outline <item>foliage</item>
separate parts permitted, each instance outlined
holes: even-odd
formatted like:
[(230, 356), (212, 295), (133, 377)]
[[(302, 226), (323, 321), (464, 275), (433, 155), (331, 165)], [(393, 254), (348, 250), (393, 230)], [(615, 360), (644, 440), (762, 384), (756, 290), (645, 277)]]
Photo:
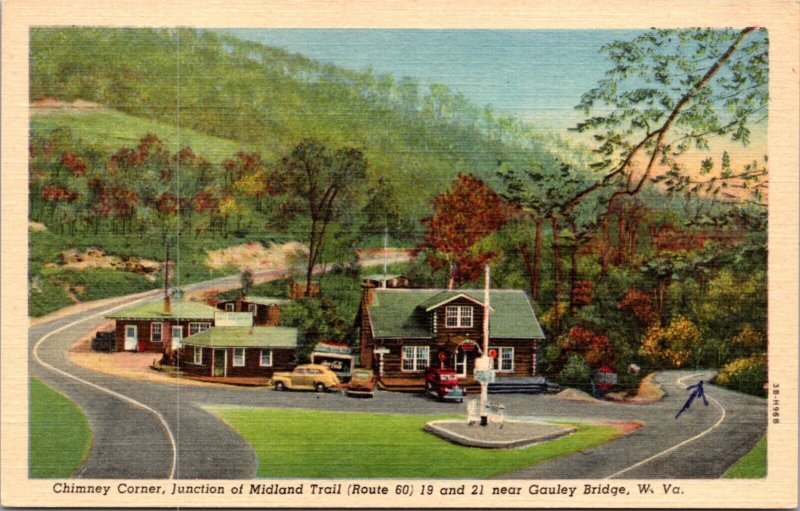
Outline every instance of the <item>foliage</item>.
[(478, 241), (498, 229), (507, 222), (511, 214), (510, 209), (494, 191), (481, 180), (470, 174), (461, 174), (451, 182), (448, 190), (435, 197), (433, 203), (433, 216), (424, 220), (426, 227), (424, 247), (429, 250), (430, 256), (427, 260), (433, 269), (448, 268), (450, 272), (450, 288), (453, 284), (476, 279), (494, 254), (490, 252), (474, 253), (473, 248)]
[(86, 458), (92, 445), (92, 433), (88, 420), (77, 405), (63, 395), (35, 378), (29, 378), (29, 414), (29, 478), (63, 478), (70, 477)]
[(576, 199), (599, 188), (610, 186), (616, 190), (615, 195), (638, 193), (656, 169), (667, 169), (654, 180), (665, 183), (668, 192), (708, 193), (716, 197), (729, 180), (745, 188), (754, 181), (761, 188), (759, 180), (767, 172), (758, 166), (735, 173), (725, 164), (719, 174), (707, 180), (712, 167), (708, 161), (702, 166), (700, 180), (691, 176), (680, 156), (692, 148), (709, 149), (713, 141), (725, 137), (745, 145), (749, 144), (752, 125), (765, 121), (768, 98), (768, 49), (767, 30), (748, 26), (743, 29), (706, 29), (652, 30), (629, 41), (615, 41), (600, 49), (611, 62), (612, 66), (594, 88), (584, 93), (578, 106), (588, 117), (575, 128), (581, 132), (592, 133), (597, 141), (596, 152), (602, 159), (593, 168), (603, 173), (603, 177), (577, 195)]
[[(314, 137), (332, 147), (363, 146), (374, 169), (369, 180), (390, 174), (398, 190), (419, 190), (405, 199), (404, 207), (418, 217), (426, 212), (429, 199), (462, 168), (475, 169), (488, 179), (497, 161), (520, 161), (528, 151), (551, 143), (568, 150), (568, 144), (554, 136), (544, 136), (520, 120), (471, 104), (462, 94), (441, 84), (422, 85), (416, 78), (374, 74), (373, 70), (354, 71), (319, 62), (284, 50), (242, 40), (214, 30), (177, 29), (43, 28), (31, 30), (30, 97), (35, 100), (47, 97), (88, 100), (117, 108), (126, 114), (173, 126), (157, 133), (173, 132), (178, 113), (177, 92), (180, 87), (181, 141), (184, 131), (237, 142), (237, 146), (212, 156), (217, 163), (238, 149), (259, 151), (267, 162), (287, 153), (304, 137)], [(107, 129), (115, 144), (128, 143), (143, 133), (123, 133), (110, 121)], [(418, 183), (429, 180), (434, 186), (419, 188)], [(92, 135), (104, 131), (92, 128)], [(107, 137), (98, 137), (104, 145)]]
[(586, 391), (591, 391), (591, 382), (592, 376), (590, 367), (584, 358), (580, 355), (576, 353), (571, 353), (566, 363), (560, 373), (558, 379), (560, 384), (580, 389)]
[(766, 396), (766, 390), (763, 385), (767, 382), (767, 359), (765, 354), (742, 358), (737, 359), (725, 365), (719, 372), (714, 381), (715, 384), (737, 391), (753, 395), (764, 397)]
[(617, 304), (618, 309), (625, 311), (630, 310), (634, 315), (641, 325), (645, 328), (649, 327), (658, 321), (658, 316), (652, 304), (652, 300), (649, 294), (634, 288), (629, 288), (624, 296)]
[[(620, 432), (611, 426), (577, 423), (564, 425), (576, 428), (574, 433), (558, 439), (521, 449), (488, 450), (460, 446), (425, 432), (424, 425), (432, 420), (454, 418), (447, 416), (377, 414), (303, 410), (236, 407), (206, 407), (213, 413), (229, 424), (252, 446), (258, 459), (258, 477), (279, 478), (333, 478), (342, 477), (365, 478), (482, 478), (495, 477), (515, 470), (598, 446), (618, 437)], [(293, 446), (276, 456), (276, 446), (285, 444)], [(325, 460), (336, 459), (338, 463), (309, 463), (308, 459)], [(352, 443), (353, 431), (358, 431), (359, 442)], [(386, 432), (391, 432), (393, 440), (387, 443)], [(454, 465), (453, 459), (461, 460)]]
[(290, 303), (282, 308), (280, 322), (281, 326), (285, 326), (298, 328), (302, 334), (296, 354), (298, 361), (305, 361), (317, 343), (321, 341), (333, 340), (338, 341), (348, 338), (350, 326), (337, 312), (336, 304), (329, 298), (306, 298), (299, 301)]
[(579, 326), (574, 326), (567, 333), (562, 343), (562, 349), (571, 352), (576, 352), (582, 355), (589, 366), (593, 368), (597, 368), (604, 364), (610, 363), (613, 357), (613, 353), (609, 344), (608, 336), (602, 334), (598, 334), (589, 329)]
[(731, 268), (723, 268), (717, 276), (708, 282), (707, 295), (705, 299), (694, 302), (692, 306), (695, 316), (705, 325), (710, 336), (720, 340), (728, 340), (734, 338), (744, 324), (749, 324), (762, 331), (766, 329), (766, 275), (760, 272), (748, 275), (739, 275)]
[(654, 368), (679, 368), (683, 366), (689, 361), (691, 356), (699, 346), (702, 338), (700, 331), (692, 321), (684, 317), (678, 316), (672, 320), (666, 328), (655, 326), (648, 329), (643, 339), (639, 354), (647, 360)]

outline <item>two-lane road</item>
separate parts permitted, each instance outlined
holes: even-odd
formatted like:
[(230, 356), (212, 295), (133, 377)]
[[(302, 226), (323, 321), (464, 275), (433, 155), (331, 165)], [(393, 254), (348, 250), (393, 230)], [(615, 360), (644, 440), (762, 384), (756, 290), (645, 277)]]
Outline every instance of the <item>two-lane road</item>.
[[(382, 392), (373, 400), (350, 399), (341, 394), (279, 393), (264, 389), (175, 385), (132, 380), (90, 371), (68, 361), (67, 349), (117, 305), (105, 305), (30, 327), (30, 373), (63, 392), (85, 410), (95, 436), (90, 456), (75, 475), (87, 478), (254, 478), (257, 462), (251, 447), (225, 424), (202, 409), (200, 405), (219, 404), (418, 414), (440, 414), (461, 410), (458, 405), (434, 402), (419, 395)], [(520, 417), (549, 417), (612, 420), (637, 420), (645, 426), (622, 438), (593, 449), (507, 474), (503, 478), (543, 479), (548, 478), (717, 478), (754, 445), (767, 428), (765, 400), (706, 385), (709, 407), (697, 401), (677, 421), (674, 416), (689, 395), (684, 387), (712, 374), (698, 371), (669, 371), (656, 376), (666, 391), (665, 399), (651, 405), (630, 405), (571, 402), (548, 396), (513, 395), (491, 396), (504, 404), (509, 415)]]

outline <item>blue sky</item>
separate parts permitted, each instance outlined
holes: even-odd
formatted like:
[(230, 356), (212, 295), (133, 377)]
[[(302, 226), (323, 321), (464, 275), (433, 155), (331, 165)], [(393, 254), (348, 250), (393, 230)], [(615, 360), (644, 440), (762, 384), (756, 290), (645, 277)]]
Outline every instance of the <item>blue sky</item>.
[(404, 30), (373, 29), (233, 29), (228, 32), (241, 38), (284, 49), (317, 60), (350, 69), (363, 70), (371, 66), (377, 74), (390, 73), (397, 79), (407, 76), (418, 78), (422, 84), (442, 83), (465, 94), (473, 103), (482, 107), (491, 104), (494, 109), (526, 119), (538, 127), (564, 129), (572, 126), (583, 117), (574, 108), (582, 93), (594, 86), (609, 66), (607, 61), (598, 51), (603, 44), (619, 39), (628, 39), (640, 34), (641, 30)]
[[(616, 40), (630, 40), (646, 30), (521, 30), (413, 29), (227, 29), (223, 31), (241, 38), (301, 54), (308, 58), (354, 70), (364, 70), (371, 67), (376, 74), (390, 73), (396, 80), (406, 76), (418, 79), (421, 84), (442, 83), (463, 94), (477, 106), (491, 105), (494, 109), (523, 119), (536, 128), (544, 129), (592, 146), (591, 135), (566, 131), (584, 118), (583, 113), (574, 109), (582, 94), (596, 85), (610, 67), (610, 62), (599, 51), (603, 45)], [(734, 162), (748, 162), (766, 152), (766, 124), (754, 128), (751, 145), (747, 147), (721, 140), (714, 153), (720, 154), (722, 148), (728, 149)], [(699, 151), (692, 157), (698, 161), (709, 155), (708, 151)]]

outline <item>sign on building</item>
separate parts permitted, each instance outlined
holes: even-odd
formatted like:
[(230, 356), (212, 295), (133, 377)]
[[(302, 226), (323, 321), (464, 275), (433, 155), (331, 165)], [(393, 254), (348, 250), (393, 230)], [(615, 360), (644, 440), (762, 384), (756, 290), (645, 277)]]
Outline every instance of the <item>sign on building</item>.
[(253, 316), (252, 312), (235, 312), (215, 311), (215, 327), (225, 326), (248, 327), (253, 326)]

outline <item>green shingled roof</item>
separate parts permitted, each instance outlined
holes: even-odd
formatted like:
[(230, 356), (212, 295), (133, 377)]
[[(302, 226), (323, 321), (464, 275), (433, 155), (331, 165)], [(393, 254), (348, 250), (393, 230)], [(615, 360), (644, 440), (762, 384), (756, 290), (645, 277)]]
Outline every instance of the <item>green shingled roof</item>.
[(295, 348), (297, 344), (297, 329), (284, 327), (212, 327), (182, 340), (182, 344), (212, 347), (252, 347), (275, 348)]
[(163, 319), (167, 318), (180, 319), (204, 319), (213, 320), (216, 308), (201, 303), (184, 301), (174, 301), (171, 305), (171, 313), (164, 313), (164, 301), (162, 299), (150, 301), (117, 311), (107, 316), (109, 318), (116, 319), (120, 318), (139, 319)]
[[(431, 338), (430, 324), (426, 308), (461, 294), (466, 295), (481, 303), (483, 302), (483, 290), (468, 289), (464, 290), (418, 289), (376, 289), (374, 301), (369, 310), (374, 336), (378, 338)], [(492, 311), (490, 315), (490, 338), (529, 338), (544, 339), (545, 337), (525, 292), (521, 290), (491, 290), (490, 299)]]

